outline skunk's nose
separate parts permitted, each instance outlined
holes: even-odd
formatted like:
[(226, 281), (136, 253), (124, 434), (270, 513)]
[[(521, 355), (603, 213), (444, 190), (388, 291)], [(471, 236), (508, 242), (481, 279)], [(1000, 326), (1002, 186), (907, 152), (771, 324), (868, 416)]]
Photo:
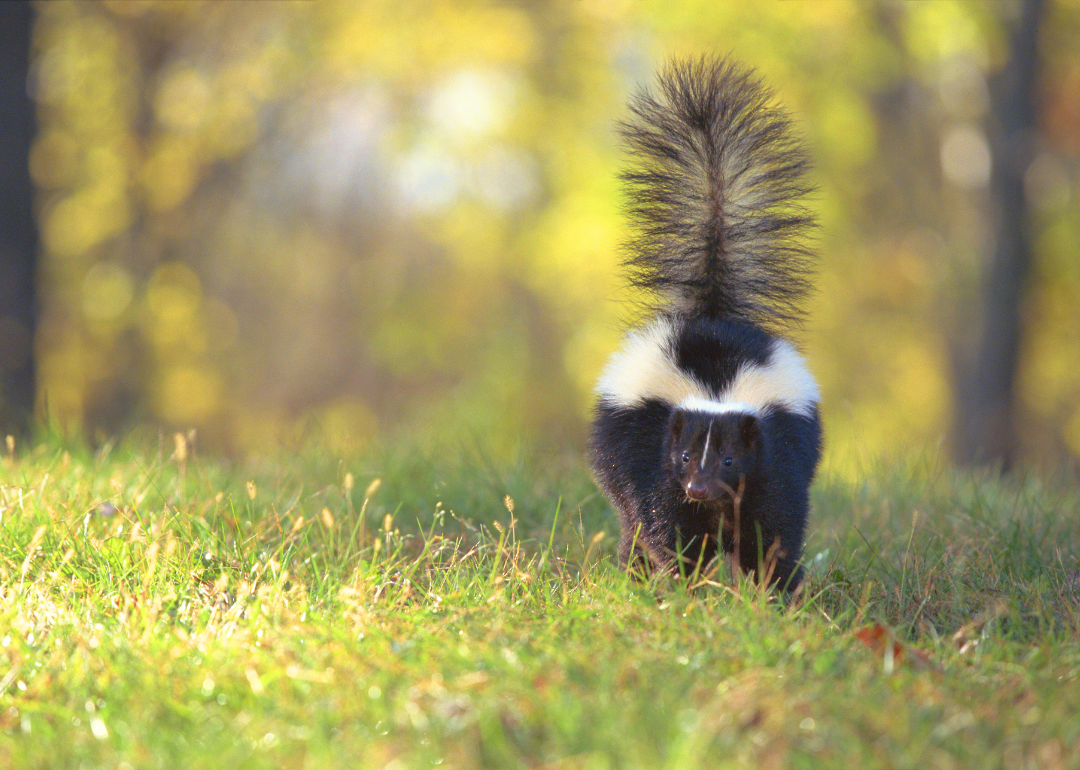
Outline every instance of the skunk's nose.
[(692, 481), (687, 484), (685, 491), (690, 499), (701, 500), (708, 498), (708, 489), (706, 485), (700, 482)]

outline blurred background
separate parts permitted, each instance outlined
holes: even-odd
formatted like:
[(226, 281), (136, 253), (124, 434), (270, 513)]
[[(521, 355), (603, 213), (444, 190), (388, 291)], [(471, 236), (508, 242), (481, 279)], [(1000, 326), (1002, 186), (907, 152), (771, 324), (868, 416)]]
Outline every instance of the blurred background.
[(794, 117), (814, 157), (821, 268), (808, 326), (797, 336), (822, 387), (830, 470), (845, 474), (870, 459), (940, 451), (959, 461), (1078, 467), (1080, 443), (1080, 0), (769, 0), (753, 2), (591, 0), (497, 3), (456, 0), (68, 1), (2, 4), (4, 142), (0, 258), (0, 369), (4, 431), (23, 432), (36, 421), (98, 441), (137, 430), (196, 430), (201, 447), (238, 454), (313, 439), (346, 451), (406, 437), (476, 441), (497, 449), (525, 444), (555, 451), (583, 451), (595, 377), (634, 314), (618, 269), (625, 226), (616, 176), (623, 162), (615, 129), (628, 97), (670, 57), (725, 52), (758, 69)]

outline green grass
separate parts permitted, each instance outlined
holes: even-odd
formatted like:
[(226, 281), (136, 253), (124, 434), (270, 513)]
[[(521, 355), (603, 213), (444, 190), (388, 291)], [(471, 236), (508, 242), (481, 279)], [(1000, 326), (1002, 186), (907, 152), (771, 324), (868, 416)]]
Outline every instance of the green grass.
[(722, 571), (692, 585), (629, 580), (615, 565), (616, 520), (576, 458), (498, 459), (478, 451), (406, 450), (344, 459), (309, 450), (273, 461), (236, 465), (187, 455), (169, 440), (153, 450), (66, 450), (56, 441), (4, 454), (0, 487), (0, 766), (7, 768), (489, 767), (570, 768), (810, 767), (991, 768), (1080, 767), (1080, 496), (1069, 485), (975, 477), (928, 464), (871, 469), (860, 488), (823, 479), (815, 487), (809, 578), (798, 601), (786, 609)]

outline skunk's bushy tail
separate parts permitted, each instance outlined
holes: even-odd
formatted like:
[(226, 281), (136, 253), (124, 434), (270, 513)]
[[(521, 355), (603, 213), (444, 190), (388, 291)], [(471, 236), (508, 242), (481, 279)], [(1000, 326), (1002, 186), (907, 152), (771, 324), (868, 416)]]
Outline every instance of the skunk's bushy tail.
[(789, 117), (770, 103), (773, 96), (752, 71), (722, 58), (672, 64), (660, 77), (658, 93), (643, 91), (630, 104), (635, 117), (620, 128), (633, 157), (633, 165), (621, 175), (629, 190), (629, 210), (636, 229), (626, 261), (632, 283), (658, 296), (660, 310), (744, 321), (776, 332), (803, 319), (802, 301), (807, 293), (814, 255), (804, 241), (815, 220), (801, 202), (810, 188), (804, 179), (809, 163), (802, 146), (793, 138)]

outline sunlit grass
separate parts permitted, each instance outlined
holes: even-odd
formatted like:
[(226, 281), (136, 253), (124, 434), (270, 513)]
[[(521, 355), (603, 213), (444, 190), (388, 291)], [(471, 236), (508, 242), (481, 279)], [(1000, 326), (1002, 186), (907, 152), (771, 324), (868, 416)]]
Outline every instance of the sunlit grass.
[(631, 581), (614, 564), (615, 517), (575, 459), (493, 459), (480, 452), (406, 449), (345, 459), (315, 449), (258, 463), (232, 464), (199, 458), (181, 437), (149, 450), (66, 450), (55, 441), (5, 454), (0, 499), (0, 763), (5, 767), (561, 767), (1070, 767), (1080, 761), (1080, 589), (1076, 575), (1080, 522), (1077, 493), (1066, 486), (977, 478), (930, 464), (873, 469), (859, 487), (823, 480), (816, 486), (809, 578), (798, 600), (787, 608), (720, 569), (690, 584)]

